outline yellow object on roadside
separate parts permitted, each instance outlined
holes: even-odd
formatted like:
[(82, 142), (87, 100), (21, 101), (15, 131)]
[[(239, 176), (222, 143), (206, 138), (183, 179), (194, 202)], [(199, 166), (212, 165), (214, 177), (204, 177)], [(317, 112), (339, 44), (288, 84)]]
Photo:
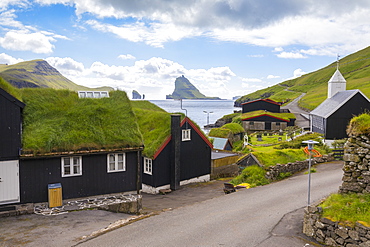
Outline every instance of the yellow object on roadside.
[(237, 186), (246, 187), (244, 188), (248, 189), (250, 188), (250, 184), (248, 183), (242, 183), (237, 185)]

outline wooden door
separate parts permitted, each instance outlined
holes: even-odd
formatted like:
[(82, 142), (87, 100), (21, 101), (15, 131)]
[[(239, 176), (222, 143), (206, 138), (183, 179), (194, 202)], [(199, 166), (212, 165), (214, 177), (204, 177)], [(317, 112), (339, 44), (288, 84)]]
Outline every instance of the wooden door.
[(19, 163), (16, 159), (11, 161), (0, 161), (0, 204), (2, 204), (15, 203), (20, 201), (19, 193)]

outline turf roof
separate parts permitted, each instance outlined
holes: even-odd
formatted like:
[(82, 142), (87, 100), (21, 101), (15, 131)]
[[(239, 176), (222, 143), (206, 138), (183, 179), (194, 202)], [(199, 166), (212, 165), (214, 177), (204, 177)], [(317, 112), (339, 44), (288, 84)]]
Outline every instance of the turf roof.
[(258, 111), (247, 112), (242, 114), (241, 119), (247, 119), (257, 117), (263, 115), (268, 115), (277, 118), (283, 119), (287, 121), (290, 121), (290, 119), (296, 119), (295, 115), (292, 113), (274, 113), (262, 110), (256, 110)]
[[(171, 134), (171, 114), (167, 112), (161, 108), (148, 101), (131, 101), (133, 110), (137, 118), (140, 129), (143, 134), (144, 146), (143, 155), (150, 158), (153, 158), (155, 153), (161, 146)], [(184, 117), (182, 114), (182, 120)]]
[(77, 93), (67, 90), (58, 90), (46, 88), (40, 88), (32, 89), (29, 88), (21, 90), (22, 98), (26, 106), (23, 113), (23, 153), (42, 154), (70, 151), (78, 151), (105, 150), (135, 148), (142, 146), (142, 136), (137, 123), (136, 118), (132, 110), (130, 101), (125, 92), (119, 91), (110, 92), (110, 98), (95, 99), (87, 98), (79, 99)]

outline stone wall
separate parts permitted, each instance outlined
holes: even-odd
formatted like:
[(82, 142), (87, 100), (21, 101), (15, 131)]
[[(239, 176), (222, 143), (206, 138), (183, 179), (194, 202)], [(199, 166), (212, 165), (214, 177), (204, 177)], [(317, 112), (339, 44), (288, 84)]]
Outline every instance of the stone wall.
[(365, 226), (358, 222), (356, 223), (354, 227), (346, 226), (339, 222), (334, 222), (329, 219), (322, 217), (322, 208), (315, 205), (313, 206), (308, 206), (305, 210), (304, 220), (303, 227), (303, 233), (319, 242), (329, 246), (362, 247), (370, 247), (370, 228)]
[(339, 193), (347, 193), (351, 192), (358, 193), (370, 193), (370, 137), (362, 135), (357, 137), (351, 136), (347, 141), (344, 147), (344, 154), (343, 158), (345, 162), (343, 169), (344, 173), (342, 180), (343, 182), (339, 189)]
[[(286, 173), (290, 172), (292, 174), (308, 169), (309, 165), (309, 160), (304, 160), (306, 161), (298, 161), (286, 164), (277, 164), (273, 166), (267, 168), (267, 172), (265, 176), (268, 179), (273, 181), (277, 180), (280, 173)], [(322, 163), (334, 160), (333, 156), (331, 155), (324, 155), (321, 157), (316, 157), (312, 158), (312, 162), (311, 165), (317, 164), (318, 163)]]

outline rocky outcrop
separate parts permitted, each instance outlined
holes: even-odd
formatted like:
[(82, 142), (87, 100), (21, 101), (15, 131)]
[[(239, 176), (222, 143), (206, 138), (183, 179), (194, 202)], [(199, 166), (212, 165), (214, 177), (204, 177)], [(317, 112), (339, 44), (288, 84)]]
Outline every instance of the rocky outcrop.
[(353, 136), (348, 139), (344, 147), (344, 154), (343, 158), (345, 163), (343, 167), (344, 174), (342, 180), (342, 184), (339, 189), (339, 193), (347, 193), (351, 192), (356, 193), (370, 193), (370, 137), (363, 135), (358, 136)]
[(181, 77), (176, 78), (175, 83), (175, 89), (173, 93), (169, 95), (166, 95), (166, 99), (211, 99), (216, 100), (221, 98), (215, 97), (208, 97), (203, 94), (186, 78), (185, 78), (183, 74)]

